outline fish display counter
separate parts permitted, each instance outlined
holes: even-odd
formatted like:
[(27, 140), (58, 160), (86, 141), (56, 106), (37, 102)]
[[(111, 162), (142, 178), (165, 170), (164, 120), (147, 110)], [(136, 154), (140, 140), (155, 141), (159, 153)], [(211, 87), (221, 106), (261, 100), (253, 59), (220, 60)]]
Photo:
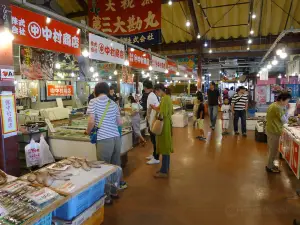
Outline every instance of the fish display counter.
[(300, 146), (300, 127), (299, 125), (293, 126), (286, 124), (284, 127), (283, 132), (280, 138), (279, 152), (281, 153), (282, 158), (284, 158), (295, 175), (299, 180), (300, 176), (300, 152), (299, 154)]
[[(85, 134), (86, 126), (62, 126), (55, 128), (56, 132), (51, 132), (49, 135), (49, 141), (50, 149), (53, 155), (57, 159), (66, 158), (72, 156), (79, 157), (83, 157), (89, 160), (97, 160), (96, 151), (96, 146), (90, 143), (89, 136)], [(123, 127), (122, 132), (122, 139), (121, 137), (122, 142), (121, 155), (125, 154), (132, 149), (133, 145), (132, 140), (132, 132), (131, 127)]]

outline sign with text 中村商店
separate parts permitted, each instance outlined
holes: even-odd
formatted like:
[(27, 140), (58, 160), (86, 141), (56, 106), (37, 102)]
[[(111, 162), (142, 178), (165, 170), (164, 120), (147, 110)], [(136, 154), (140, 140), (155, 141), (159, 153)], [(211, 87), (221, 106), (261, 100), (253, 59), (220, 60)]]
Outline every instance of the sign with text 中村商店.
[(16, 6), (11, 5), (12, 15), (12, 32), (14, 36), (14, 43), (17, 44), (28, 46), (59, 52), (75, 55), (80, 55), (81, 52), (80, 47), (80, 33), (77, 28), (52, 19), (47, 19), (47, 17), (24, 9)]
[(144, 69), (148, 69), (150, 64), (150, 56), (149, 54), (142, 51), (141, 51), (134, 49), (133, 51), (130, 49), (128, 49), (129, 66), (136, 68)]
[(147, 43), (156, 44), (160, 43), (161, 39), (161, 0), (104, 0), (98, 1), (92, 0), (88, 0), (89, 12), (89, 26), (95, 29), (114, 36), (117, 36), (127, 42), (139, 45)]
[(93, 34), (89, 32), (89, 53), (90, 51), (89, 58), (92, 59), (119, 64), (124, 64), (125, 58), (125, 46), (121, 44)]
[(166, 60), (152, 55), (152, 65), (153, 71), (159, 72), (163, 72), (164, 73), (166, 69)]
[(47, 85), (47, 96), (73, 96), (74, 92), (73, 87), (72, 85), (49, 85), (51, 84)]
[(1, 107), (2, 127), (2, 134), (5, 135), (16, 132), (18, 128), (17, 127), (16, 109), (15, 96), (13, 95), (2, 95), (1, 98)]

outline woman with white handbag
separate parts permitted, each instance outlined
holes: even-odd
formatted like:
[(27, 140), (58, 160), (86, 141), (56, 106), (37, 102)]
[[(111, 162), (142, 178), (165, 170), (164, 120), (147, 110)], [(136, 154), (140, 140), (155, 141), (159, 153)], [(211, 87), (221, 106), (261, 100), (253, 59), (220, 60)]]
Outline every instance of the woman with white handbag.
[(173, 113), (173, 108), (172, 101), (170, 95), (168, 95), (169, 91), (163, 84), (156, 84), (155, 87), (156, 93), (161, 97), (161, 101), (160, 106), (157, 107), (153, 105), (150, 106), (157, 112), (157, 117), (152, 126), (152, 131), (156, 136), (156, 148), (157, 154), (162, 154), (162, 165), (160, 170), (153, 177), (160, 178), (167, 178), (169, 173), (170, 161), (170, 154), (173, 153), (172, 132), (172, 121), (171, 117)]

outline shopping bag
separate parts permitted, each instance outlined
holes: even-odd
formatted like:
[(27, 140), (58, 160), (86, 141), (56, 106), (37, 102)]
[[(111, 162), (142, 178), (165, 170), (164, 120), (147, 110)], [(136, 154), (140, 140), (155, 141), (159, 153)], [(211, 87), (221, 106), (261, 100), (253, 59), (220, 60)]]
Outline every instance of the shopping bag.
[(50, 150), (49, 146), (46, 141), (43, 135), (41, 135), (40, 140), (40, 157), (39, 166), (41, 167), (46, 164), (49, 164), (55, 162), (55, 160)]
[(29, 144), (25, 146), (25, 150), (26, 162), (27, 167), (31, 167), (34, 166), (39, 165), (40, 159), (41, 159), (40, 150), (40, 144), (35, 142), (33, 139), (32, 139)]
[(161, 117), (159, 114), (153, 123), (151, 130), (152, 133), (156, 135), (161, 135), (163, 128), (164, 123), (162, 115)]

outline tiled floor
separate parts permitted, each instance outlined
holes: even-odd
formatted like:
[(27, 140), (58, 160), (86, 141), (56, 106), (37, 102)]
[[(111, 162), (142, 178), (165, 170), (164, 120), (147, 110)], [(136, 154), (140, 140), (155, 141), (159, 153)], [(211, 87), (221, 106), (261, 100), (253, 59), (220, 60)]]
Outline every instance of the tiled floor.
[(151, 143), (149, 142), (145, 148), (136, 148), (130, 152), (128, 165), (125, 171), (125, 176), (130, 187), (122, 193), (120, 199), (111, 206), (105, 208), (105, 220), (104, 225), (292, 225), (293, 219), (300, 218), (300, 199), (296, 198), (295, 190), (300, 187), (300, 183), (283, 162), (283, 171), (280, 175), (268, 174), (264, 170), (267, 153), (267, 144), (254, 142), (254, 132), (249, 132), (247, 138), (232, 135), (222, 138), (219, 120), (218, 129), (213, 132), (206, 128), (208, 141), (202, 142), (195, 139), (196, 134), (192, 127), (174, 128), (174, 140), (175, 152), (171, 157), (171, 173), (169, 179), (161, 180), (153, 178), (153, 174), (158, 170), (159, 166), (145, 166), (145, 157), (151, 153)]

